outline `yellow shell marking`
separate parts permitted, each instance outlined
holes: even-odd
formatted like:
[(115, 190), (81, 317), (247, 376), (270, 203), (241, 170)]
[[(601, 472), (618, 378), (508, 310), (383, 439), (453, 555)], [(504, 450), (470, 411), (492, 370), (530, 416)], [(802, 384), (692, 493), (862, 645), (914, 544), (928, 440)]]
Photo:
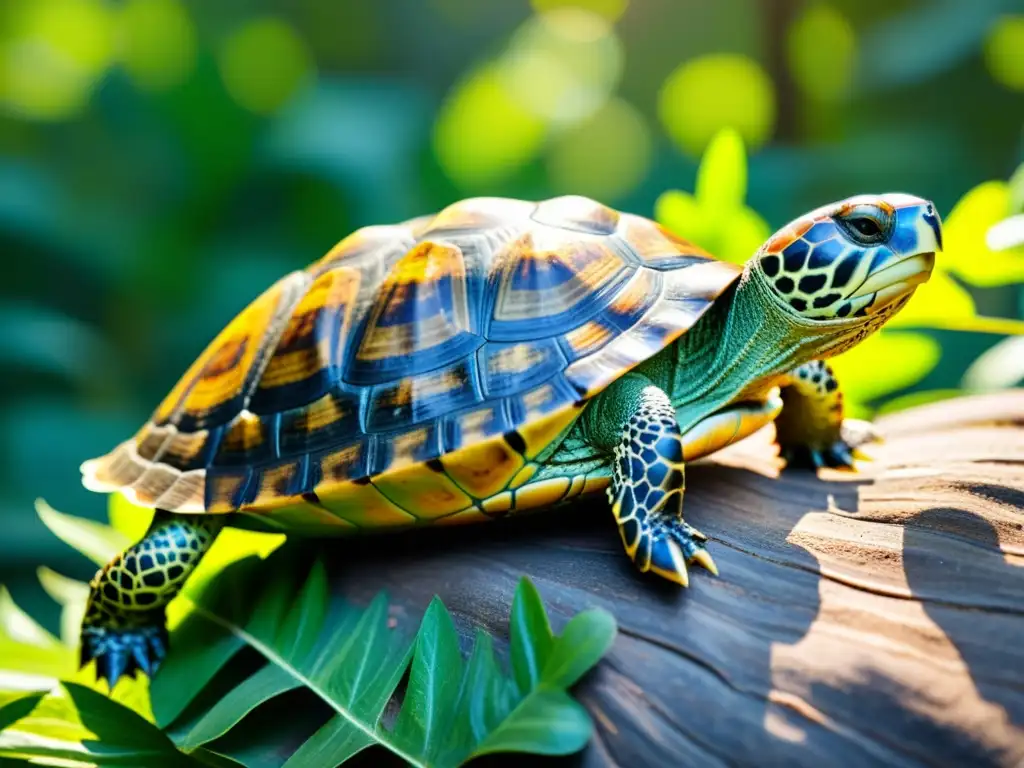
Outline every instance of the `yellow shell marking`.
[(568, 477), (559, 477), (528, 484), (515, 491), (515, 498), (516, 510), (533, 509), (550, 505), (561, 500), (570, 488), (571, 483)]
[[(378, 293), (379, 298), (371, 312), (357, 357), (362, 360), (377, 360), (411, 354), (438, 345), (469, 329), (468, 308), (465, 292), (465, 270), (461, 253), (456, 247), (425, 241), (410, 250), (393, 266)], [(411, 303), (415, 311), (433, 304), (425, 298), (439, 289), (439, 284), (443, 277), (451, 277), (453, 312), (417, 317), (414, 321), (401, 324), (384, 323), (397, 312), (406, 311)]]
[(489, 515), (497, 515), (507, 512), (512, 509), (513, 496), (512, 492), (505, 491), (482, 501), (480, 505), (483, 510)]
[(401, 508), (387, 498), (371, 484), (350, 482), (322, 489), (318, 486), (316, 492), (321, 506), (341, 518), (360, 528), (367, 529), (408, 526), (417, 522), (417, 518), (409, 512)]
[(444, 473), (433, 470), (423, 463), (418, 463), (401, 470), (387, 473), (373, 479), (373, 485), (390, 500), (404, 509), (409, 510), (419, 519), (432, 519), (444, 516), (472, 506), (472, 499), (467, 495)]
[[(583, 408), (583, 404), (573, 404), (546, 417), (531, 417), (518, 430), (526, 445), (525, 458), (532, 459), (547, 447), (577, 419)], [(531, 403), (529, 399), (531, 393), (523, 397), (529, 412)]]
[(260, 389), (266, 389), (282, 386), (308, 378), (330, 363), (332, 351), (330, 347), (332, 334), (322, 332), (315, 346), (301, 346), (304, 340), (314, 337), (317, 333), (317, 327), (325, 313), (344, 307), (339, 338), (346, 339), (351, 314), (360, 285), (360, 272), (350, 268), (336, 268), (320, 276), (294, 309), (277, 345), (277, 351), (269, 361), (260, 382)]
[(523, 457), (515, 451), (502, 439), (498, 438), (481, 444), (469, 446), (442, 457), (441, 462), (448, 475), (469, 494), (478, 499), (486, 499), (496, 494), (507, 486), (510, 480), (524, 464)]
[(518, 488), (527, 483), (533, 476), (536, 472), (537, 468), (536, 464), (528, 463), (513, 477), (508, 486), (513, 489)]

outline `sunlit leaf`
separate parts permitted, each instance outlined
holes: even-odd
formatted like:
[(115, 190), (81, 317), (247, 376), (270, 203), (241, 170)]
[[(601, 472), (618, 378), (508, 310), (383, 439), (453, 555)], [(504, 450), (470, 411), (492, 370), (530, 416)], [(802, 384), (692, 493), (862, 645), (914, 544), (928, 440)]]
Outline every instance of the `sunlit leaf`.
[(130, 709), (86, 687), (72, 683), (64, 683), (61, 687), (41, 699), (30, 713), (22, 716), (16, 723), (0, 732), (0, 757), (22, 758), (35, 761), (52, 760), (79, 761), (90, 765), (103, 766), (126, 765), (164, 768), (189, 765), (188, 761), (158, 729)]
[[(0, 585), (0, 675), (8, 673), (56, 678), (73, 674), (75, 667), (74, 656), (71, 650), (48, 632), (17, 606), (6, 588)], [(4, 690), (3, 682), (0, 678), (0, 690)], [(20, 683), (16, 688), (21, 689)]]
[[(512, 751), (564, 754), (582, 748), (590, 734), (589, 716), (564, 690), (600, 659), (614, 635), (614, 621), (603, 611), (587, 611), (571, 621), (564, 636), (554, 637), (535, 589), (524, 579), (516, 592), (510, 630), (517, 683), (498, 669), (489, 638), (480, 634), (468, 664), (462, 656), (454, 623), (441, 601), (432, 601), (413, 644), (388, 627), (387, 599), (381, 594), (363, 611), (331, 597), (319, 562), (298, 591), (287, 577), (296, 570), (281, 551), (265, 564), (254, 558), (231, 566), (199, 593), (190, 594), (191, 611), (171, 638), (172, 650), (152, 689), (159, 723), (173, 724), (170, 731), (179, 747), (189, 752), (235, 738), (251, 719), (287, 692), (301, 687), (321, 699), (335, 713), (286, 761), (289, 767), (333, 764), (372, 745), (382, 746), (416, 766), (457, 766), (475, 752)], [(262, 656), (267, 662), (254, 672), (225, 678), (223, 671), (243, 648)], [(392, 726), (380, 724), (386, 707), (408, 668), (406, 693)], [(273, 575), (250, 601), (237, 599), (247, 585), (259, 584), (256, 568)]]
[(697, 176), (695, 188), (695, 197), (706, 215), (726, 217), (730, 216), (743, 205), (747, 187), (747, 170), (746, 155), (742, 137), (734, 128), (726, 128), (719, 132), (713, 139), (704, 152)]
[(123, 534), (128, 542), (138, 542), (148, 529), (154, 516), (154, 509), (142, 507), (133, 504), (120, 493), (112, 493), (108, 499), (108, 517), (111, 527)]
[(985, 287), (1024, 282), (1024, 250), (1018, 249), (993, 251), (986, 245), (989, 229), (1011, 215), (1009, 184), (999, 181), (990, 181), (978, 185), (963, 196), (946, 218), (944, 229), (944, 251), (937, 260), (937, 267), (948, 270), (970, 284)]
[(41, 520), (54, 535), (98, 565), (105, 565), (130, 544), (126, 536), (113, 528), (93, 521), (58, 512), (41, 499), (37, 499), (35, 507)]
[(65, 645), (77, 647), (82, 620), (89, 591), (88, 584), (69, 578), (42, 565), (37, 572), (40, 583), (49, 596), (61, 605), (61, 638)]

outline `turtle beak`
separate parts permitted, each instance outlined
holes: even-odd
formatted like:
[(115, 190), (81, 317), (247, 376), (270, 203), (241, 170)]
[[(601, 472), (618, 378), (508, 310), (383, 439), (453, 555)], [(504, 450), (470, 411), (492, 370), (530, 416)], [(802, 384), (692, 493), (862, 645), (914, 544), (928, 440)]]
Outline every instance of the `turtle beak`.
[(857, 305), (865, 301), (871, 313), (906, 296), (930, 278), (935, 262), (936, 253), (942, 249), (942, 235), (941, 222), (933, 204), (925, 200), (904, 195), (888, 195), (884, 197), (894, 206), (896, 219), (892, 235), (887, 245), (891, 256), (870, 272), (865, 280), (846, 298)]

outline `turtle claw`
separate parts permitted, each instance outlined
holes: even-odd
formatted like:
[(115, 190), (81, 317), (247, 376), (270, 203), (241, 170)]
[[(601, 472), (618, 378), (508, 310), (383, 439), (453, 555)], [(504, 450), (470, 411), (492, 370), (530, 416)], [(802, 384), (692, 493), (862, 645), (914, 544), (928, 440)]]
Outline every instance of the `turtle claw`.
[(718, 569), (713, 559), (706, 549), (700, 549), (692, 556), (691, 563), (695, 563), (703, 567), (713, 575), (718, 576)]
[(118, 629), (93, 626), (84, 627), (82, 631), (80, 661), (82, 667), (95, 658), (97, 679), (105, 679), (112, 690), (121, 677), (128, 676), (134, 678), (140, 670), (150, 678), (157, 670), (167, 653), (167, 632), (162, 624), (158, 626), (148, 626)]
[(855, 470), (855, 450), (841, 438), (829, 446), (821, 449), (805, 445), (780, 446), (780, 455), (786, 462), (788, 468), (816, 469), (827, 468)]

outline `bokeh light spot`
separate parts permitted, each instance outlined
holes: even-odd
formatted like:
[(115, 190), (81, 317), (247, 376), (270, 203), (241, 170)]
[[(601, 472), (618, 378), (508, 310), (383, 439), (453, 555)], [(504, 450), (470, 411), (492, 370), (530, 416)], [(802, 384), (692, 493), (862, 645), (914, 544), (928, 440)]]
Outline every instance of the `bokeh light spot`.
[(712, 54), (686, 62), (671, 73), (663, 85), (659, 97), (659, 114), (667, 131), (683, 150), (694, 156), (699, 154), (719, 130), (730, 126), (739, 132), (748, 147), (755, 149), (768, 140), (774, 127), (776, 112), (775, 94), (771, 80), (758, 63), (745, 56), (734, 54)]
[(788, 32), (787, 47), (788, 62), (795, 82), (810, 97), (823, 102), (838, 102), (848, 95), (853, 81), (857, 55), (857, 42), (855, 33), (849, 21), (837, 10), (828, 4), (810, 5), (793, 23)]
[(617, 85), (622, 72), (623, 54), (621, 44), (607, 20), (599, 15), (577, 8), (562, 8), (530, 18), (516, 31), (500, 61), (500, 73), (506, 87), (514, 99), (536, 115), (552, 122), (571, 125), (588, 117), (603, 105)]
[(138, 87), (145, 90), (164, 90), (182, 82), (193, 70), (196, 57), (195, 30), (187, 11), (178, 0), (130, 0), (122, 9), (120, 20), (120, 45), (122, 64)]
[(984, 55), (986, 64), (993, 78), (1006, 87), (1016, 90), (1024, 91), (1024, 15), (1002, 16), (993, 26), (984, 46)]
[(279, 19), (265, 17), (246, 22), (226, 39), (219, 53), (220, 72), (226, 88), (236, 102), (253, 112), (267, 114), (275, 111), (288, 101), (311, 77), (313, 65), (306, 46), (289, 24)]
[(76, 113), (86, 104), (94, 86), (109, 67), (113, 53), (113, 19), (105, 4), (97, 0), (18, 0), (6, 8), (6, 29), (0, 52), (0, 97), (12, 112), (28, 118), (47, 120), (63, 119)]
[(652, 144), (649, 130), (643, 118), (635, 108), (621, 99), (612, 99), (586, 121), (561, 135), (552, 147), (546, 162), (553, 192), (580, 194), (610, 201), (633, 190), (646, 175), (651, 163)]
[(506, 90), (495, 65), (489, 64), (477, 70), (455, 88), (442, 106), (435, 126), (434, 145), (438, 160), (447, 175), (457, 184), (466, 189), (480, 188), (505, 178), (538, 155), (547, 133), (544, 121), (523, 108)]
[(614, 22), (620, 18), (628, 6), (628, 0), (532, 0), (532, 5), (537, 12), (544, 13), (563, 8), (581, 8)]

